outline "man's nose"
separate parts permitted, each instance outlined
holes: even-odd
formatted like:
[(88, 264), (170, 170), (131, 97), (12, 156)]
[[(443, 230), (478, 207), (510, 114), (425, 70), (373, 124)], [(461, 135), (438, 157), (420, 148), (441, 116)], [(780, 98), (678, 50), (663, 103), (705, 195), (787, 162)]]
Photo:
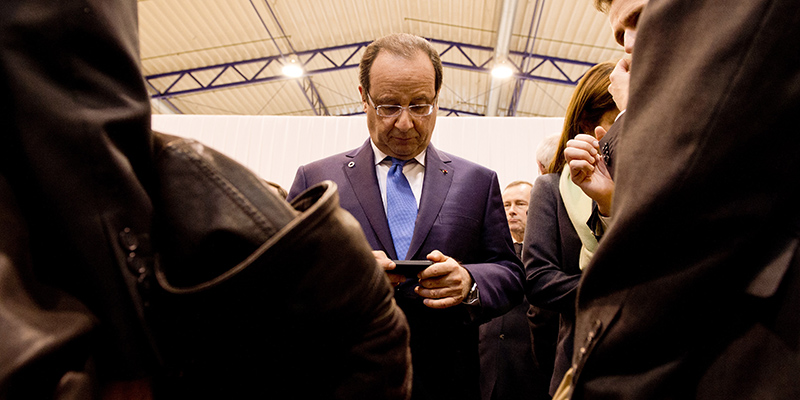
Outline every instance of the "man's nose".
[(637, 30), (635, 29), (626, 29), (624, 37), (624, 49), (626, 53), (631, 54), (633, 53), (634, 46), (636, 38)]
[(402, 109), (400, 115), (396, 116), (395, 126), (397, 129), (404, 132), (410, 130), (414, 126), (414, 122), (408, 109)]

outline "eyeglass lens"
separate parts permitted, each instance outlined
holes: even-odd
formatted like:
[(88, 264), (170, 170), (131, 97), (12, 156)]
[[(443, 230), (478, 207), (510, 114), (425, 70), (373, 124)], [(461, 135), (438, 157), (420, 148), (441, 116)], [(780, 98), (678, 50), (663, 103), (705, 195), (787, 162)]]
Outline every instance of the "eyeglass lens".
[[(389, 117), (399, 115), (402, 111), (404, 107), (396, 105), (381, 105), (376, 107), (377, 111), (379, 115)], [(428, 104), (422, 105), (412, 105), (408, 106), (409, 113), (415, 116), (426, 116), (431, 114), (433, 106)]]

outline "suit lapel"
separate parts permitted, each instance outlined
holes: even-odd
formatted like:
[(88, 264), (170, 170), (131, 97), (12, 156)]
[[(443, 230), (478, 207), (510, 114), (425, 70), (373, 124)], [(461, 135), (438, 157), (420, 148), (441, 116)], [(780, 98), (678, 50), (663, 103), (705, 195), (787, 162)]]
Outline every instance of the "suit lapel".
[(361, 147), (346, 155), (349, 160), (343, 167), (345, 173), (360, 205), (369, 222), (372, 229), (387, 255), (391, 258), (396, 259), (396, 255), (387, 220), (375, 171), (374, 156), (369, 139)]
[(440, 212), (452, 182), (452, 178), (455, 172), (450, 164), (451, 160), (444, 154), (437, 151), (433, 145), (429, 144), (426, 155), (425, 174), (419, 212), (416, 220), (414, 234), (409, 249), (409, 259), (416, 257), (423, 257), (427, 254), (418, 255), (416, 254), (420, 249)]

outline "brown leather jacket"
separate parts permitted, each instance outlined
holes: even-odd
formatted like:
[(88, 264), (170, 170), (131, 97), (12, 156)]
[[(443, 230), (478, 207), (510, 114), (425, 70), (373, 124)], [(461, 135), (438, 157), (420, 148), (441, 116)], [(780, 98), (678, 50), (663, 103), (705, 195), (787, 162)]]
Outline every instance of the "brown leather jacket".
[[(297, 397), (330, 398), (405, 398), (409, 392), (408, 328), (404, 317), (391, 300), (392, 293), (357, 226), (338, 207), (334, 188), (329, 186), (311, 194), (295, 209), (279, 198), (262, 195), (261, 186), (245, 182), (239, 188), (245, 197), (266, 199), (267, 208), (259, 208), (262, 230), (254, 224), (235, 225), (230, 232), (206, 231), (209, 235), (169, 243), (167, 215), (181, 222), (182, 214), (163, 211), (164, 199), (173, 192), (157, 174), (147, 94), (139, 70), (136, 2), (132, 0), (89, 0), (83, 1), (7, 0), (0, 11), (0, 67), (6, 102), (0, 109), (5, 125), (0, 153), (0, 399), (31, 398), (93, 398), (159, 394), (169, 395), (226, 393), (226, 398), (272, 393), (280, 387), (291, 387)], [(159, 269), (177, 287), (188, 287), (220, 277), (245, 259), (247, 267), (190, 294), (164, 290), (153, 273)], [(237, 232), (255, 232), (268, 244), (233, 240)], [(208, 258), (190, 258), (177, 244), (202, 247)], [(217, 214), (201, 215), (209, 220), (230, 216), (234, 208), (220, 207)], [(218, 204), (219, 196), (200, 194), (189, 201)]]

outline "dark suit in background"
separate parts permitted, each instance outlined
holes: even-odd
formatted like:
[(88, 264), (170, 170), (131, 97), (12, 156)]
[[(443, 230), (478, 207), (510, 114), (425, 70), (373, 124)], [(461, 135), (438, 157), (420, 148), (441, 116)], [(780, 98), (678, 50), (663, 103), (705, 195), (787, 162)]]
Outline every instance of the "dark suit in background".
[[(526, 299), (523, 302), (508, 312), (481, 325), (479, 330), (481, 373), (481, 394), (483, 400), (498, 399), (523, 399), (532, 400), (549, 398), (548, 392), (553, 360), (545, 356), (550, 347), (555, 348), (555, 341), (546, 340), (551, 336), (555, 339), (555, 335), (548, 334), (557, 332), (550, 328), (558, 328), (558, 315), (531, 306)], [(532, 330), (539, 326), (530, 322), (530, 320), (548, 322), (532, 336)], [(521, 257), (522, 243), (514, 243), (516, 255)], [(540, 343), (545, 348), (535, 354), (533, 346)]]
[(795, 399), (799, 397), (800, 301), (800, 213), (798, 193), (797, 119), (800, 114), (800, 5), (794, 0), (765, 1), (663, 0), (650, 2), (640, 21), (631, 80), (631, 95), (615, 156), (614, 220), (583, 276), (579, 291), (575, 347), (576, 376), (574, 398), (679, 399)]
[[(480, 306), (459, 305), (445, 309), (429, 309), (414, 292), (415, 280), (409, 280), (397, 287), (395, 298), (407, 316), (411, 330), (411, 345), (414, 374), (413, 398), (478, 399), (478, 323), (507, 311), (522, 300), (522, 268), (514, 253), (496, 174), (487, 168), (440, 151), (431, 144), (427, 148), (424, 180), (418, 215), (407, 259), (423, 259), (434, 249), (455, 258), (470, 272), (480, 291)], [(323, 180), (334, 180), (339, 188), (341, 206), (352, 214), (361, 225), (369, 243), (376, 250), (383, 250), (391, 259), (397, 259), (378, 185), (372, 148), (369, 139), (359, 148), (299, 167), (289, 195), (290, 200), (307, 188)], [(445, 366), (441, 360), (448, 360)]]
[(528, 281), (527, 298), (532, 304), (546, 310), (558, 312), (560, 316), (559, 320), (558, 343), (556, 349), (552, 380), (550, 382), (550, 394), (554, 393), (564, 374), (571, 366), (575, 304), (578, 283), (581, 275), (579, 260), (582, 244), (563, 202), (559, 189), (560, 174), (550, 173), (536, 179), (531, 195), (532, 203), (528, 210), (528, 226), (525, 237), (523, 252), (523, 258)]
[[(549, 381), (552, 374), (553, 358), (548, 356), (554, 354), (558, 328), (558, 314), (532, 307), (525, 298), (522, 303), (505, 314), (480, 325), (479, 330), (479, 351), (481, 367), (480, 385), (482, 400), (511, 399), (539, 400), (548, 399)], [(532, 184), (526, 181), (512, 181), (502, 192), (503, 203), (516, 255), (520, 260), (527, 223), (527, 212), (531, 199)], [(537, 344), (545, 348), (535, 348)]]

